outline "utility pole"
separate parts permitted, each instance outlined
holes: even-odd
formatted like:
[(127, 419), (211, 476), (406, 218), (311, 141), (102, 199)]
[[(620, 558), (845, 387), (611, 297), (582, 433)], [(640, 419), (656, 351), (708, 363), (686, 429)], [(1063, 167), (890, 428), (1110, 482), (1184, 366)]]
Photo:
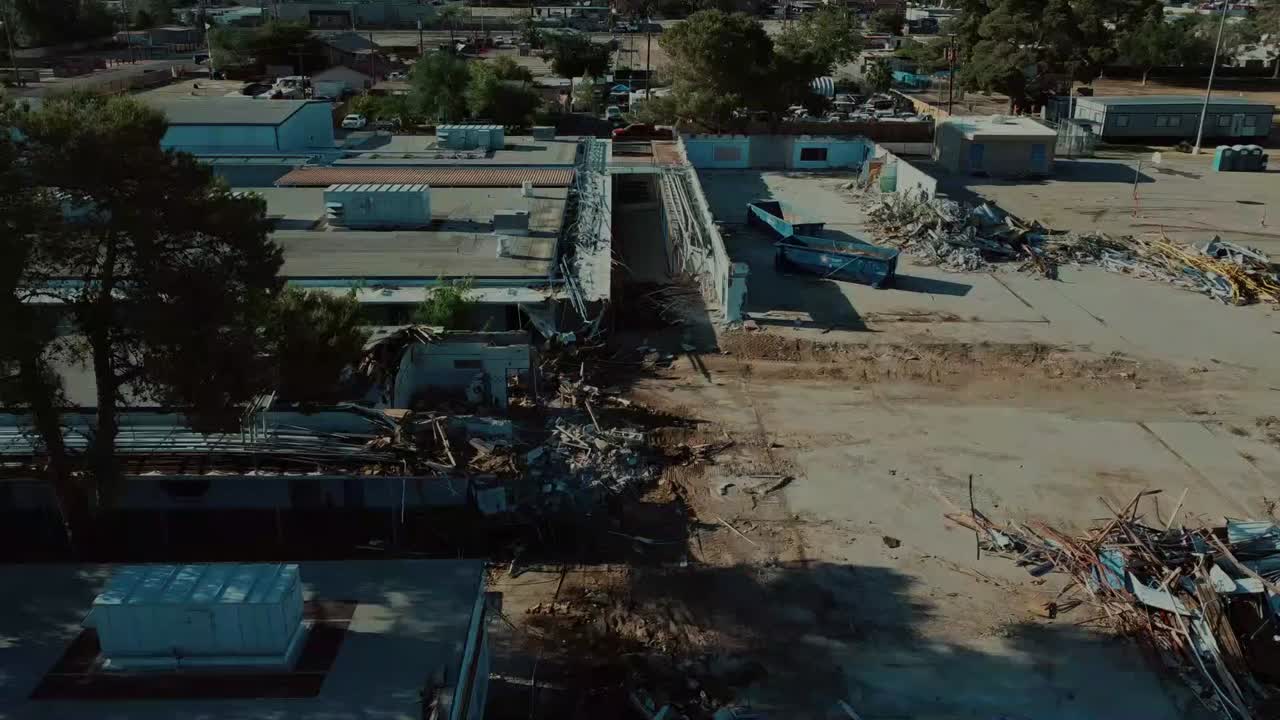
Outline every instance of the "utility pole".
[(423, 24), (422, 18), (420, 15), (417, 19), (417, 26), (419, 38), (419, 54), (420, 58), (425, 54)]
[(650, 99), (651, 76), (651, 39), (652, 35), (651, 28), (651, 19), (646, 17), (646, 58), (645, 69), (646, 73), (645, 80), (645, 100)]
[(1195, 144), (1193, 148), (1192, 154), (1198, 155), (1200, 151), (1207, 111), (1211, 96), (1213, 82), (1224, 29), (1229, 7), (1229, 0), (1222, 0), (1223, 8), (1216, 39), (1214, 53), (1198, 126)]
[(955, 34), (949, 35), (947, 53), (949, 69), (948, 76), (948, 90), (947, 111), (949, 117), (952, 113), (954, 92), (953, 94), (956, 51), (954, 42)]
[(17, 57), (15, 53), (12, 31), (12, 27), (13, 23), (10, 4), (6, 2), (3, 8), (4, 14), (0, 19), (0, 23), (4, 26), (7, 42), (9, 57), (14, 77), (15, 86), (20, 87), (24, 84), (20, 71)]
[(201, 0), (199, 8), (199, 21), (202, 23), (209, 60), (210, 80), (216, 79), (216, 67), (214, 51), (211, 40), (211, 34), (212, 24), (209, 20), (207, 12), (205, 0)]
[(124, 31), (129, 63), (134, 63), (134, 56), (132, 38), (131, 20), (127, 0), (122, 0), (121, 4), (121, 8), (124, 18)]
[(371, 47), (369, 51), (369, 75), (372, 81), (376, 83), (378, 79), (378, 77), (374, 69), (376, 51), (374, 49), (375, 46), (373, 33), (371, 29), (368, 34)]

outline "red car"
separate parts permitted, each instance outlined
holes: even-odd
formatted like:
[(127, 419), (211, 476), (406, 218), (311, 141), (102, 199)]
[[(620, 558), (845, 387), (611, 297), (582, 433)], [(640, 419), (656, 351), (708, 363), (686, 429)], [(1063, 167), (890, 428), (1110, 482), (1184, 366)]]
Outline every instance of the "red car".
[(626, 140), (672, 140), (672, 130), (667, 127), (660, 127), (645, 123), (634, 123), (621, 128), (617, 128), (612, 131), (612, 137), (613, 141)]

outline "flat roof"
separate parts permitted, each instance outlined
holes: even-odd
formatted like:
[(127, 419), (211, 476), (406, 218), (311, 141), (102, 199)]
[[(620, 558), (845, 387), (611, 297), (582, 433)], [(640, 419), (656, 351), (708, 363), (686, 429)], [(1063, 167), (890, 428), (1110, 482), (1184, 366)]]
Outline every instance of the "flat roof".
[(342, 159), (335, 161), (335, 165), (445, 165), (463, 167), (481, 165), (572, 166), (577, 160), (578, 140), (569, 138), (538, 140), (528, 136), (516, 136), (504, 137), (504, 147), (496, 150), (458, 150), (439, 146), (434, 135), (370, 135), (361, 142), (349, 134)]
[(574, 170), (570, 168), (465, 167), (415, 167), (359, 166), (346, 165), (322, 167), (300, 167), (286, 174), (275, 183), (279, 186), (312, 187), (326, 187), (336, 184), (426, 184), (435, 189), (443, 187), (475, 188), (492, 187), (518, 187), (524, 182), (531, 182), (537, 187), (567, 187), (573, 180)]
[(1030, 118), (1017, 116), (998, 116), (971, 116), (955, 117), (945, 120), (943, 124), (949, 125), (961, 131), (967, 139), (986, 136), (1031, 137), (1056, 137), (1056, 131)]
[(319, 101), (295, 100), (261, 100), (249, 97), (212, 97), (156, 96), (143, 96), (147, 104), (165, 113), (170, 125), (280, 125), (307, 105)]
[[(0, 717), (36, 720), (353, 720), (357, 718), (420, 718), (420, 694), (425, 680), (443, 669), (447, 685), (458, 682), (474, 609), (483, 587), (484, 564), (476, 560), (369, 560), (299, 563), (305, 601), (309, 606), (336, 610), (351, 619), (341, 622), (340, 640), (325, 671), (309, 667), (290, 676), (323, 674), (310, 695), (289, 697), (242, 697), (244, 688), (222, 683), (210, 697), (167, 699), (136, 692), (118, 700), (84, 698), (72, 688), (73, 699), (31, 699), (38, 686), (47, 688), (51, 669), (67, 667), (73, 641), (83, 637), (79, 625), (113, 569), (107, 565), (31, 564), (0, 566), (0, 586), (23, 590), (0, 594), (0, 691)], [(74, 667), (71, 681), (95, 675)]]
[[(1116, 105), (1152, 105), (1193, 104), (1199, 106), (1203, 104), (1203, 96), (1181, 95), (1146, 95), (1144, 96), (1086, 96), (1077, 98), (1077, 102), (1089, 102), (1105, 106)], [(1269, 103), (1261, 102), (1247, 98), (1227, 97), (1211, 97), (1210, 105), (1221, 104), (1274, 107)]]
[[(560, 231), (568, 192), (568, 188), (536, 188), (531, 198), (524, 198), (519, 187), (485, 188), (442, 188), (432, 187), (428, 189), (434, 230), (475, 231), (477, 226), (491, 223), (496, 212), (502, 210), (527, 210), (530, 214), (530, 230), (535, 233), (553, 235)], [(288, 225), (277, 224), (277, 229), (305, 229), (318, 224), (325, 214), (324, 199), (325, 187), (282, 187), (278, 188), (253, 188), (242, 190), (263, 196), (267, 203), (267, 215), (279, 221), (287, 221)], [(297, 225), (305, 221), (306, 228)]]
[(284, 250), (284, 263), (280, 273), (285, 278), (355, 277), (374, 278), (420, 277), (517, 279), (548, 277), (554, 261), (557, 237), (512, 237), (507, 240), (510, 256), (498, 257), (499, 240), (491, 231), (466, 232), (434, 231), (329, 231), (285, 230), (274, 233), (273, 238)]

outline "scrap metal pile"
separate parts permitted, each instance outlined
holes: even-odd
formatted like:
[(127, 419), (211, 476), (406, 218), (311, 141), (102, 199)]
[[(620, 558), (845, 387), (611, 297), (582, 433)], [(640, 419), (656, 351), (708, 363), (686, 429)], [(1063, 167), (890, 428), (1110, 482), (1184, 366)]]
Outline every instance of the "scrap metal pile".
[(1037, 578), (1056, 571), (1070, 576), (1070, 583), (1043, 609), (1050, 618), (1084, 604), (1095, 614), (1079, 624), (1098, 623), (1135, 638), (1167, 667), (1176, 668), (1203, 704), (1224, 718), (1247, 720), (1280, 717), (1280, 548), (1280, 524), (1270, 521), (1227, 521), (1224, 526), (1198, 529), (1175, 527), (1181, 501), (1167, 520), (1148, 524), (1139, 510), (1140, 501), (1160, 491), (1142, 492), (1104, 524), (1081, 536), (1072, 536), (1040, 522), (997, 524), (978, 512), (947, 514), (949, 519), (975, 531), (981, 551), (1009, 557)]
[(928, 264), (955, 271), (978, 271), (997, 263), (1018, 262), (1021, 270), (1034, 271), (1052, 279), (1061, 265), (1095, 265), (1106, 270), (1170, 283), (1213, 297), (1227, 304), (1241, 305), (1259, 302), (1280, 302), (1280, 274), (1264, 253), (1216, 238), (1196, 248), (1170, 240), (1161, 233), (1138, 236), (1110, 236), (1106, 234), (1054, 231), (1035, 222), (1027, 223), (989, 203), (974, 206), (939, 198), (928, 200), (893, 194), (864, 195), (867, 212), (879, 242), (892, 245)]

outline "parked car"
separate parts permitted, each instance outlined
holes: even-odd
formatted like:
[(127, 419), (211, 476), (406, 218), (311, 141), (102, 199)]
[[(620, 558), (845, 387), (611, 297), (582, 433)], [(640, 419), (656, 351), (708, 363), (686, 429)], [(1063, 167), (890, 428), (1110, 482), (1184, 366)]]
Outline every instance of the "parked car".
[(605, 109), (604, 119), (613, 122), (622, 121), (623, 115), (621, 108), (616, 105), (610, 105)]
[(401, 122), (399, 118), (391, 118), (387, 119), (381, 119), (373, 121), (369, 127), (374, 130), (391, 131), (400, 129), (401, 125)]
[(613, 129), (612, 134), (613, 141), (626, 140), (671, 140), (673, 135), (669, 127), (658, 127), (648, 123), (634, 123), (624, 127)]
[(388, 74), (387, 79), (391, 81), (403, 81), (408, 79), (408, 74), (404, 71), (394, 71)]
[(349, 114), (342, 119), (341, 126), (344, 129), (357, 130), (362, 129), (368, 124), (368, 120), (364, 115), (358, 114)]

